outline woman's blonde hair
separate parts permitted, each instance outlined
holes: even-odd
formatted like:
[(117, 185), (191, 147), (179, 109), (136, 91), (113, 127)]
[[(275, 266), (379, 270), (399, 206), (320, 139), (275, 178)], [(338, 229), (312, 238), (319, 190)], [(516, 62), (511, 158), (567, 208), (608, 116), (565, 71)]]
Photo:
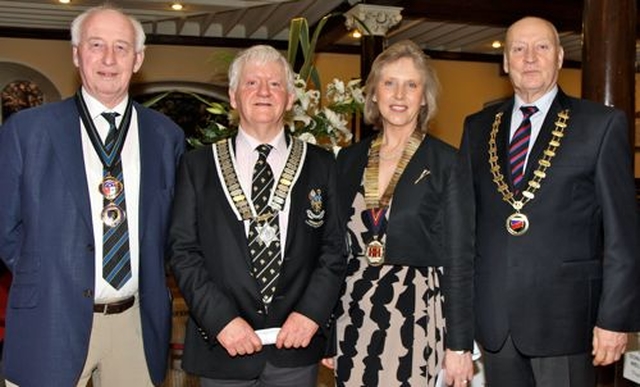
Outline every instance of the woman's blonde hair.
[(364, 114), (365, 122), (374, 125), (377, 129), (382, 128), (382, 119), (380, 111), (377, 104), (374, 100), (375, 92), (375, 88), (379, 81), (382, 70), (385, 66), (398, 60), (404, 58), (410, 58), (413, 62), (420, 73), (422, 77), (425, 105), (421, 107), (418, 116), (418, 122), (417, 129), (426, 134), (428, 127), (428, 123), (434, 116), (437, 110), (437, 99), (440, 89), (440, 84), (435, 71), (429, 62), (428, 56), (422, 51), (418, 45), (408, 40), (404, 40), (393, 44), (383, 51), (373, 62), (372, 67), (365, 84), (365, 99)]

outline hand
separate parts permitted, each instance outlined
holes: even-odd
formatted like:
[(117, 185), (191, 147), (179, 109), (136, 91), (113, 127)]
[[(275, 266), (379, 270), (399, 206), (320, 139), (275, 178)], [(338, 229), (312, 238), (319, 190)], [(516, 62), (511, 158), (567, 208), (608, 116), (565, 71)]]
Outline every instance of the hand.
[(594, 356), (593, 363), (594, 366), (603, 366), (611, 364), (619, 360), (626, 349), (628, 338), (627, 333), (623, 332), (616, 332), (603, 329), (596, 326), (593, 331), (593, 346), (592, 355)]
[(445, 352), (445, 356), (443, 366), (445, 370), (445, 383), (447, 386), (460, 387), (468, 387), (469, 381), (472, 380), (474, 373), (473, 363), (470, 350), (461, 354), (448, 349)]
[(309, 344), (313, 336), (317, 331), (319, 327), (314, 321), (303, 315), (293, 311), (282, 326), (276, 340), (276, 346), (278, 349), (287, 348), (306, 348)]
[(250, 355), (261, 350), (263, 345), (251, 326), (243, 319), (239, 317), (236, 317), (224, 327), (216, 337), (218, 341), (227, 351), (229, 355), (233, 357), (237, 355)]
[(327, 368), (333, 370), (334, 368), (334, 359), (331, 357), (327, 358), (323, 358), (321, 361), (321, 364)]

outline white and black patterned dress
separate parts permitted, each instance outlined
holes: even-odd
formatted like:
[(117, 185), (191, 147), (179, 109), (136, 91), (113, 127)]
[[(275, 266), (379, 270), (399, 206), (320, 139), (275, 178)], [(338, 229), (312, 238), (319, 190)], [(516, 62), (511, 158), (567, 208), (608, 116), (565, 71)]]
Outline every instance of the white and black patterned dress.
[(362, 185), (354, 200), (353, 207), (355, 211), (348, 224), (351, 252), (348, 263), (346, 283), (338, 308), (338, 316), (336, 324), (337, 336), (337, 354), (335, 360), (336, 386), (390, 387), (399, 386), (433, 386), (443, 358), (444, 345), (443, 341), (444, 333), (443, 301), (440, 286), (441, 268), (392, 265), (370, 266), (364, 254), (363, 238), (368, 234), (362, 216), (366, 208)]

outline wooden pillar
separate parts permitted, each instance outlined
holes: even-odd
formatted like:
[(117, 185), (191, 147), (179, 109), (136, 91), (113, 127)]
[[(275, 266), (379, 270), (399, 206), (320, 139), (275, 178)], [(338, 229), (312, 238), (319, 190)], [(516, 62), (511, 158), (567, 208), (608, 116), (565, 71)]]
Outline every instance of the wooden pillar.
[[(629, 122), (628, 130), (631, 147), (630, 152), (634, 152), (635, 136), (635, 68), (636, 54), (635, 50), (637, 13), (636, 0), (585, 0), (583, 16), (582, 96), (587, 99), (603, 103), (623, 110), (627, 115)], [(635, 385), (622, 377), (622, 360), (615, 364), (607, 367), (598, 367), (597, 371), (598, 381), (598, 387), (625, 387)]]
[(637, 11), (636, 0), (585, 0), (583, 14), (583, 42), (582, 79), (582, 97), (621, 109), (626, 113), (629, 121), (629, 136), (632, 150), (635, 143), (635, 97), (636, 25)]
[[(369, 35), (363, 35), (361, 39), (360, 77), (363, 86), (370, 72), (374, 60), (385, 48), (385, 39), (383, 36)], [(358, 133), (354, 136), (357, 141), (374, 135), (376, 131), (374, 130), (372, 125), (367, 124), (361, 119)]]
[[(403, 8), (397, 7), (376, 5), (360, 3), (356, 5), (345, 14), (346, 19), (345, 24), (348, 30), (357, 29), (362, 33), (361, 44), (361, 52), (360, 77), (363, 84), (369, 74), (372, 64), (375, 59), (385, 48), (385, 36), (388, 30), (402, 20), (400, 13)], [(362, 119), (359, 132), (354, 135), (355, 141), (371, 136), (374, 132), (372, 126), (364, 124)]]
[(363, 83), (364, 83), (370, 72), (374, 59), (385, 49), (385, 38), (381, 36), (371, 35), (363, 35), (361, 39), (361, 47), (360, 70), (360, 75)]

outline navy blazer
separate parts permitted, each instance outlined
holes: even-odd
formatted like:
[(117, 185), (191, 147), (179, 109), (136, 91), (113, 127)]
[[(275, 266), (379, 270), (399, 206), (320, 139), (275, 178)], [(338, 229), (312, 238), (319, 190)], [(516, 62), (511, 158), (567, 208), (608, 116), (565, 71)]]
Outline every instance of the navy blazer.
[(640, 301), (640, 259), (638, 251), (635, 193), (627, 120), (623, 112), (594, 102), (569, 97), (560, 90), (551, 105), (530, 155), (524, 181), (529, 181), (537, 167), (537, 161), (549, 144), (560, 111), (567, 109), (569, 117), (564, 136), (534, 198), (521, 210), (530, 220), (529, 230), (522, 236), (510, 236), (505, 227), (505, 220), (515, 211), (498, 193), (488, 161), (488, 141), (496, 113), (504, 113), (496, 140), (498, 160), (506, 180), (509, 131), (514, 99), (472, 115), (466, 119), (461, 152), (473, 177), (473, 196), (477, 205), (477, 224), (475, 268), (475, 313), (477, 340), (486, 348), (494, 351), (500, 348), (509, 333), (520, 351), (529, 356), (556, 356), (590, 351), (593, 325), (616, 332), (640, 330)]
[[(0, 256), (12, 272), (13, 278), (7, 313), (4, 352), (4, 377), (21, 386), (71, 386), (76, 384), (87, 354), (93, 317), (95, 251), (88, 190), (81, 141), (81, 127), (74, 99), (70, 99), (19, 112), (10, 117), (0, 130)], [(157, 384), (165, 377), (170, 333), (170, 295), (167, 288), (164, 266), (165, 241), (176, 167), (184, 148), (184, 134), (170, 119), (156, 112), (134, 103), (138, 115), (140, 154), (140, 185), (139, 224), (140, 262), (139, 294), (145, 354), (151, 378)]]
[[(472, 275), (468, 267), (473, 258), (473, 206), (469, 196), (470, 180), (465, 169), (460, 170), (455, 148), (427, 134), (399, 179), (393, 196), (387, 228), (385, 256), (385, 263), (418, 267), (444, 267), (445, 312), (447, 320), (447, 347), (456, 350), (471, 350), (473, 338), (471, 314), (472, 297), (468, 285)], [(373, 137), (342, 150), (338, 155), (339, 179), (341, 191), (341, 211), (346, 222), (355, 215), (352, 203), (361, 184)]]

